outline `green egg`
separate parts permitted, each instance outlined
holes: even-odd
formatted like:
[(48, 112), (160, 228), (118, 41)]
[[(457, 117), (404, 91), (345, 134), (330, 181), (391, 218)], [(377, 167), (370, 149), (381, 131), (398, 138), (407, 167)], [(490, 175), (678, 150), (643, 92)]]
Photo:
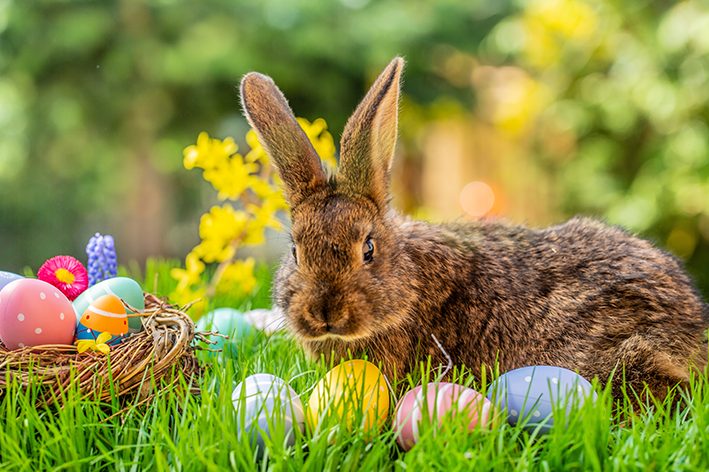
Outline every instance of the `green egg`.
[(211, 338), (217, 341), (217, 345), (209, 345), (210, 349), (223, 349), (223, 351), (232, 357), (236, 357), (237, 349), (236, 343), (250, 334), (253, 328), (241, 311), (231, 308), (218, 308), (208, 313), (198, 320), (196, 327), (198, 331), (217, 331), (221, 334), (228, 335), (230, 339), (226, 340), (218, 335)]
[[(122, 299), (131, 306), (141, 310), (145, 309), (143, 292), (141, 287), (135, 280), (125, 277), (115, 277), (100, 282), (89, 288), (80, 295), (73, 303), (74, 308), (78, 322), (85, 311), (91, 303), (101, 296), (108, 294), (114, 295)], [(142, 324), (139, 317), (128, 318), (129, 329), (129, 333), (135, 333), (142, 330)], [(126, 309), (127, 314), (134, 313)]]

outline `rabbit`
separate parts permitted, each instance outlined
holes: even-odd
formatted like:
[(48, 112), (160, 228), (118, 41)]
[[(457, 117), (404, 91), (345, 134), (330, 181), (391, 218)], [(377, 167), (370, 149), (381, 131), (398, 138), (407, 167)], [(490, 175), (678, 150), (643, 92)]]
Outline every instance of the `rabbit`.
[[(645, 387), (656, 399), (663, 400), (671, 387), (689, 387), (690, 371), (703, 372), (707, 362), (706, 332), (709, 325), (709, 310), (678, 259), (622, 229), (585, 216), (545, 229), (534, 229), (490, 217), (471, 221), (463, 220), (434, 224), (401, 216), (389, 206), (390, 173), (397, 137), (397, 120), (403, 59), (398, 56), (386, 67), (348, 121), (342, 135), (339, 169), (329, 176), (273, 79), (252, 71), (243, 77), (240, 89), (243, 110), (283, 183), (284, 196), (291, 209), (292, 250), (284, 255), (273, 281), (273, 301), (284, 313), (289, 329), (313, 357), (335, 362), (364, 351), (389, 379), (405, 377), (430, 355), (432, 365), (447, 364), (446, 352), (454, 363), (475, 372), (498, 364), (501, 372), (529, 365), (549, 365), (567, 368), (605, 385), (615, 371), (639, 397)], [(613, 380), (610, 391), (615, 400), (623, 399), (623, 382)]]

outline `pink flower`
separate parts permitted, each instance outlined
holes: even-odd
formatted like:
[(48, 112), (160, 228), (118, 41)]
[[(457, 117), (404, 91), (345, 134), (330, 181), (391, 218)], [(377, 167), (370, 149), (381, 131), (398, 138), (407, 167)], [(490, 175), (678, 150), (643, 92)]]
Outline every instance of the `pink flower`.
[(59, 289), (70, 301), (74, 301), (80, 294), (88, 288), (88, 275), (87, 271), (81, 263), (76, 259), (70, 256), (55, 256), (44, 263), (40, 268), (38, 272), (38, 278), (53, 285)]

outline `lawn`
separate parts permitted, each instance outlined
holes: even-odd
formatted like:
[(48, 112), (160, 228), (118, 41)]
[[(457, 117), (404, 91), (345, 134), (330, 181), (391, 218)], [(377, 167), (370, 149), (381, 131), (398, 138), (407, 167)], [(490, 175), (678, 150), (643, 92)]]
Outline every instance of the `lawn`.
[[(287, 381), (306, 400), (313, 387), (330, 368), (308, 359), (296, 341), (284, 331), (269, 335), (260, 332), (240, 342), (236, 359), (219, 358), (207, 352), (199, 352), (200, 359), (211, 364), (201, 382), (202, 394), (198, 396), (181, 395), (182, 384), (158, 394), (152, 402), (134, 407), (114, 401), (104, 404), (79, 400), (76, 392), (69, 392), (61, 408), (35, 408), (35, 391), (10, 387), (0, 399), (0, 470), (16, 471), (55, 470), (181, 470), (289, 470), (306, 471), (339, 470), (347, 471), (394, 470), (705, 470), (709, 469), (709, 386), (704, 378), (693, 381), (692, 399), (686, 408), (673, 412), (661, 404), (628, 419), (622, 408), (613, 410), (608, 393), (598, 388), (598, 400), (571, 412), (565, 419), (554, 418), (558, 425), (545, 436), (498, 420), (492, 427), (466, 432), (459, 418), (447, 418), (440, 424), (422, 424), (419, 443), (407, 453), (398, 447), (391, 428), (391, 413), (384, 427), (372, 433), (331, 418), (313, 431), (295, 437), (295, 447), (283, 447), (283, 431), (276, 428), (266, 458), (259, 461), (247, 435), (239, 433), (239, 422), (231, 397), (235, 384), (253, 373), (271, 373)], [(237, 300), (221, 297), (210, 301), (211, 307), (234, 306), (244, 309), (269, 307), (270, 270), (263, 267), (258, 272), (259, 286), (249, 298)], [(162, 294), (171, 292), (175, 282), (166, 274), (174, 263), (149, 263), (145, 274), (128, 271), (149, 290)], [(402, 386), (417, 384), (426, 373), (392, 382), (395, 392)], [(457, 380), (483, 392), (486, 388), (464, 373)]]

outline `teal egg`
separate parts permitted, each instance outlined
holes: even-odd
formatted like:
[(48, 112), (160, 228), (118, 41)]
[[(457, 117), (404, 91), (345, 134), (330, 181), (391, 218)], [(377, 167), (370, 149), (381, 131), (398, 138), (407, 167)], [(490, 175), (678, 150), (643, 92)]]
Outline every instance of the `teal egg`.
[(253, 328), (241, 311), (231, 308), (218, 308), (208, 313), (198, 320), (196, 327), (197, 331), (217, 331), (221, 334), (228, 335), (230, 339), (228, 341), (221, 337), (215, 336), (210, 339), (218, 341), (216, 345), (210, 345), (209, 349), (222, 349), (231, 356), (235, 358), (237, 350), (235, 343), (250, 334)]
[[(79, 320), (90, 304), (100, 297), (107, 294), (115, 295), (137, 309), (142, 310), (145, 308), (143, 291), (140, 285), (135, 280), (125, 277), (114, 277), (98, 283), (84, 291), (73, 303), (76, 314), (78, 324)], [(139, 317), (128, 318), (129, 333), (136, 333), (142, 330), (142, 324)], [(126, 310), (127, 314), (133, 312)]]

